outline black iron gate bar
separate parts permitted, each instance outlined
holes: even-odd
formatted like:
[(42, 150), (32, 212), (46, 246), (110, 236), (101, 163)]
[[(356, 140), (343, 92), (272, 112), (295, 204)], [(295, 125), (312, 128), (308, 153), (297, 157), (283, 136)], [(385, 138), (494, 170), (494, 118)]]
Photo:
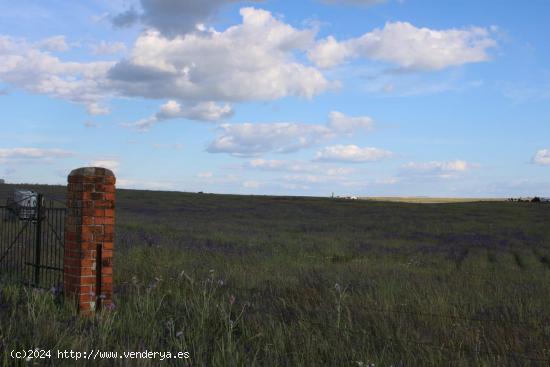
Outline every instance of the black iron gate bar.
[[(34, 212), (29, 216), (28, 206), (21, 218), (17, 210), (16, 203), (12, 200), (7, 206), (0, 206), (2, 221), (0, 228), (0, 267), (7, 269), (9, 274), (17, 278), (20, 282), (38, 287), (60, 287), (63, 280), (63, 269), (62, 264), (64, 243), (63, 239), (64, 225), (66, 211), (65, 207), (54, 207), (53, 200), (49, 200), (49, 206), (44, 204), (44, 198), (40, 193), (37, 197), (36, 207), (32, 208)], [(25, 201), (28, 197), (18, 201)]]

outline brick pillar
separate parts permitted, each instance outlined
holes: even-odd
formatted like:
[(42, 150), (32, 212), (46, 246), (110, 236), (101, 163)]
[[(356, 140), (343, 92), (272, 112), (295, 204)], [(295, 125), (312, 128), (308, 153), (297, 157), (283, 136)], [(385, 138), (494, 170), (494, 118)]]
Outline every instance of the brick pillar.
[(68, 177), (67, 204), (68, 209), (65, 228), (64, 271), (64, 294), (73, 297), (77, 303), (79, 312), (89, 314), (103, 307), (109, 307), (112, 303), (112, 264), (114, 237), (115, 177), (109, 169), (94, 167), (85, 167), (73, 170)]

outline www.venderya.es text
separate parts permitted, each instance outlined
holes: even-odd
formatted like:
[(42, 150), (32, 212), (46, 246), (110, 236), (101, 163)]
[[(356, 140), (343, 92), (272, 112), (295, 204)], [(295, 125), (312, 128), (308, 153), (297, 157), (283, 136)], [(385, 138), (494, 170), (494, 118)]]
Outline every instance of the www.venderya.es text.
[(124, 351), (122, 352), (112, 351), (92, 350), (88, 351), (59, 350), (51, 351), (53, 350), (34, 348), (36, 349), (18, 350), (12, 350), (10, 354), (13, 359), (24, 359), (28, 361), (35, 359), (39, 360), (55, 358), (60, 359), (68, 359), (79, 360), (84, 359), (88, 360), (103, 359), (153, 359), (157, 360), (176, 359), (190, 359), (190, 353), (186, 351), (173, 352), (167, 351), (162, 352), (143, 350), (145, 351)]

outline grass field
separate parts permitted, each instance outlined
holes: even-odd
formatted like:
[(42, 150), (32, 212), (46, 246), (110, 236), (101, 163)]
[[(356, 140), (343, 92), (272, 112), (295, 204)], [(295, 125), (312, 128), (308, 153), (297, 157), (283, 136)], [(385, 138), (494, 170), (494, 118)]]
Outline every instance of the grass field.
[[(121, 190), (117, 192), (115, 276), (115, 310), (89, 318), (75, 317), (73, 307), (47, 291), (34, 291), (4, 281), (0, 295), (0, 363), (6, 366), (15, 365), (8, 353), (14, 348), (71, 349), (75, 351), (188, 351), (191, 359), (163, 361), (165, 365), (220, 366), (449, 366), (550, 366), (550, 205), (533, 203), (482, 202), (424, 205), (412, 203), (314, 198), (221, 195)], [(116, 365), (157, 366), (158, 360), (106, 360), (82, 361), (77, 365)], [(63, 187), (39, 187), (44, 193), (63, 200)], [(51, 365), (75, 365), (74, 360), (54, 360)], [(11, 186), (0, 184), (0, 198)]]
[(481, 202), (492, 201), (504, 201), (507, 199), (499, 198), (455, 198), (433, 197), (361, 197), (358, 199), (365, 200), (391, 202), (418, 203), (432, 204), (449, 203)]

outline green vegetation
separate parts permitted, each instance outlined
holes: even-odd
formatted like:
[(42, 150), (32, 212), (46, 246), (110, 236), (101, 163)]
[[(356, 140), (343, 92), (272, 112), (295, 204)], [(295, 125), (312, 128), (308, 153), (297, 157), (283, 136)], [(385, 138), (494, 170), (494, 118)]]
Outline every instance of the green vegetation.
[(362, 197), (359, 199), (365, 200), (398, 202), (415, 203), (423, 203), (427, 204), (436, 203), (452, 203), (467, 202), (504, 201), (507, 199), (499, 198), (455, 198), (433, 197)]
[[(115, 310), (89, 318), (76, 317), (70, 304), (45, 291), (32, 290), (5, 282), (0, 295), (0, 362), (6, 366), (15, 364), (8, 354), (13, 349), (41, 348), (80, 351), (188, 351), (191, 357), (186, 363), (195, 366), (368, 366), (370, 362), (380, 366), (541, 366), (550, 364), (550, 204), (491, 202), (426, 205), (406, 203), (312, 198), (217, 195), (119, 190), (117, 200), (117, 236), (115, 266)], [(118, 365), (157, 366), (159, 359), (80, 361), (79, 365)], [(42, 191), (63, 199), (62, 188), (42, 187)], [(75, 365), (75, 360), (52, 360), (51, 365)], [(169, 360), (166, 365), (182, 365), (181, 360)]]

